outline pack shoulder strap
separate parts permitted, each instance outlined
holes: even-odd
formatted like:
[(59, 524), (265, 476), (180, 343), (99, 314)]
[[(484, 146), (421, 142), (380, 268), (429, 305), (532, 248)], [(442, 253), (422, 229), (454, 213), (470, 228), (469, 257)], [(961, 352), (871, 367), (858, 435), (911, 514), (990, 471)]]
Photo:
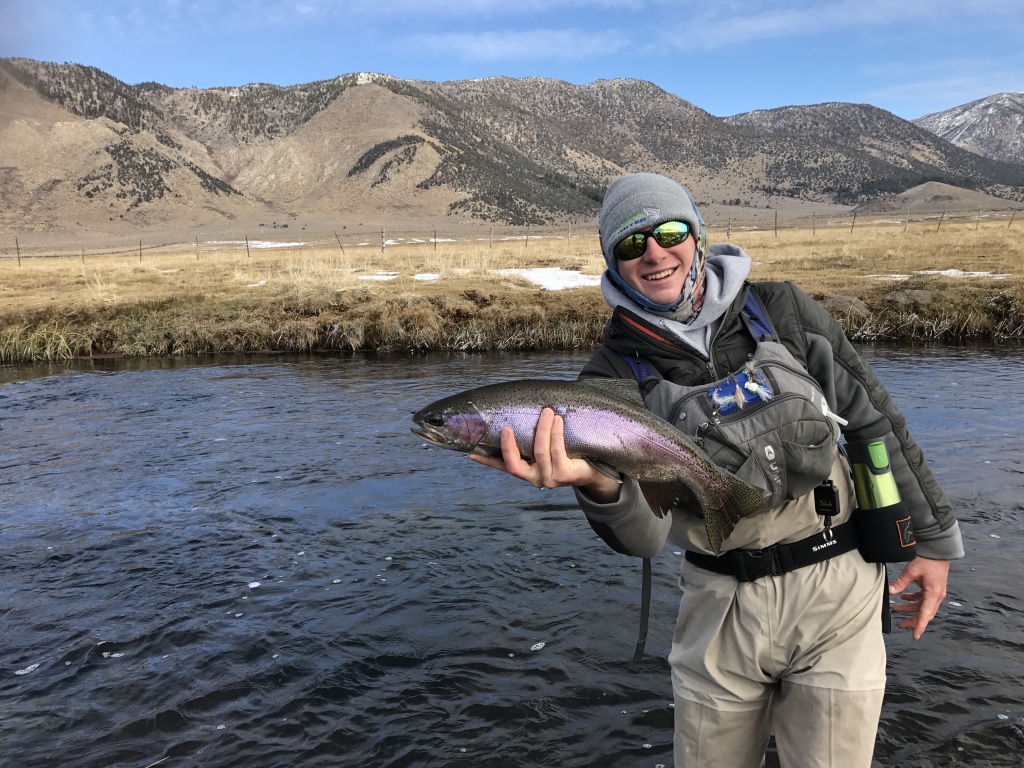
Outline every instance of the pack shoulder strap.
[(778, 341), (778, 335), (767, 312), (760, 298), (752, 286), (749, 287), (745, 304), (741, 311), (741, 318), (748, 330), (756, 341)]
[(629, 368), (634, 378), (640, 387), (642, 395), (646, 396), (649, 392), (662, 378), (645, 359), (619, 351), (618, 355)]

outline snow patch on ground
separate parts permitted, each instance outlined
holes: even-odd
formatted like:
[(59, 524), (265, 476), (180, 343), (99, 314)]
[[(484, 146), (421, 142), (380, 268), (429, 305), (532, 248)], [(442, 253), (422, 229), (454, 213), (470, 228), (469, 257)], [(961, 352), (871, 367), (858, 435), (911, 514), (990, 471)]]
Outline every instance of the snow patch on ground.
[[(989, 278), (995, 280), (1004, 280), (1012, 275), (980, 271), (972, 272), (966, 272), (956, 269), (949, 269), (947, 270), (924, 270), (915, 272), (914, 274), (932, 276), (940, 276), (954, 278)], [(886, 281), (907, 281), (912, 275), (902, 274), (872, 274), (865, 277)]]
[[(306, 242), (287, 242), (265, 241), (249, 241), (247, 246), (251, 249), (263, 249), (278, 248), (299, 247), (309, 244)], [(219, 245), (241, 247), (246, 247), (246, 241), (209, 241), (207, 245)]]
[(533, 268), (531, 269), (515, 269), (495, 270), (496, 274), (503, 276), (520, 276), (532, 283), (546, 290), (559, 290), (600, 285), (600, 276), (585, 275), (579, 272), (564, 270), (560, 268)]

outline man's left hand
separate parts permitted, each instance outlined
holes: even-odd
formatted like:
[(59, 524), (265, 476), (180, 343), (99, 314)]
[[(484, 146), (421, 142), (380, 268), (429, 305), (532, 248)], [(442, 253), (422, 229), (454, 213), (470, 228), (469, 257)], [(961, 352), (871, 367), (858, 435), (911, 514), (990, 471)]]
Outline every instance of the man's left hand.
[[(940, 605), (946, 594), (949, 566), (949, 561), (936, 560), (918, 557), (908, 563), (901, 574), (889, 584), (889, 595), (899, 594), (904, 602), (892, 605), (892, 611), (911, 615), (899, 622), (900, 629), (912, 628), (914, 640), (919, 639), (930, 622), (936, 615)], [(919, 591), (904, 592), (913, 582), (918, 585)]]

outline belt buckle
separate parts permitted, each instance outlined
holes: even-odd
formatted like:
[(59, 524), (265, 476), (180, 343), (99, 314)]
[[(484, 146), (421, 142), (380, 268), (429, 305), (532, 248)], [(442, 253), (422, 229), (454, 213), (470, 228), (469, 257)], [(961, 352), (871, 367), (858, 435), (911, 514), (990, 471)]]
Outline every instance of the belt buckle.
[(760, 550), (738, 550), (731, 553), (733, 564), (737, 579), (744, 582), (751, 582), (769, 575), (779, 575), (783, 572), (779, 560), (777, 546), (773, 546)]

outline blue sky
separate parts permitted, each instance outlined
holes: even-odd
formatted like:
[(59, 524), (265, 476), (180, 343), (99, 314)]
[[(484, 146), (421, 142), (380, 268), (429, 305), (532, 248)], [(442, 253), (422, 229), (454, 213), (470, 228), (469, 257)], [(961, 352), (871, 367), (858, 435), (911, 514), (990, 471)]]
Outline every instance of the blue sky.
[(1004, 91), (1024, 91), (1024, 2), (1020, 0), (719, 0), (712, 2), (649, 0), (380, 0), (365, 2), (319, 0), (0, 0), (0, 55), (93, 65), (130, 84), (149, 80), (176, 87), (232, 86), (256, 82), (290, 85), (368, 70), (410, 79), (449, 80), (497, 76), (545, 76), (582, 84), (598, 79), (627, 77), (648, 80), (717, 116), (780, 106), (838, 101), (874, 104), (909, 119)]

